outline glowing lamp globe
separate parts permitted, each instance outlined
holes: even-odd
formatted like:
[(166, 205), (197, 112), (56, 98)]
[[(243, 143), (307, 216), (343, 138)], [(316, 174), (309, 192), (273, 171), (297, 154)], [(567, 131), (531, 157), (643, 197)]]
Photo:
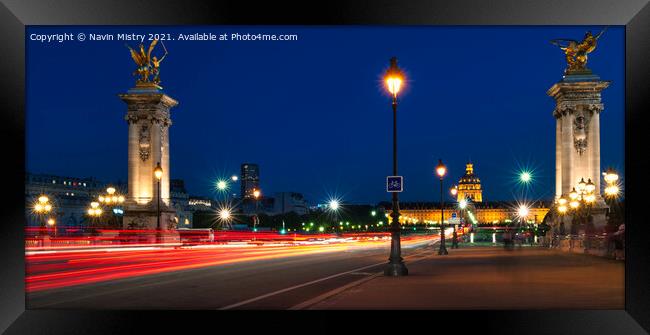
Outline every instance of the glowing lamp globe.
[(588, 181), (585, 187), (585, 191), (589, 193), (595, 192), (594, 191), (596, 187), (595, 184), (590, 180), (592, 179), (588, 179)]
[(163, 175), (163, 171), (161, 167), (160, 163), (158, 163), (154, 170), (154, 174), (156, 178), (156, 179), (161, 180), (161, 179)]
[(436, 167), (436, 174), (441, 178), (443, 178), (446, 173), (446, 167), (442, 162), (440, 158), (437, 166)]
[(402, 72), (397, 65), (397, 59), (398, 58), (394, 57), (390, 60), (391, 64), (385, 75), (385, 78), (384, 78), (387, 89), (393, 97), (397, 97), (397, 95), (401, 89), (404, 77)]
[(604, 178), (604, 180), (609, 184), (611, 184), (617, 181), (619, 178), (618, 174), (615, 173), (613, 169), (609, 168), (604, 174), (603, 172)]
[(605, 194), (610, 197), (618, 195), (619, 191), (620, 191), (618, 186), (616, 185), (610, 185), (605, 188)]
[(583, 192), (585, 189), (587, 184), (586, 183), (584, 179), (585, 178), (581, 178), (580, 182), (578, 184), (578, 190), (579, 192)]

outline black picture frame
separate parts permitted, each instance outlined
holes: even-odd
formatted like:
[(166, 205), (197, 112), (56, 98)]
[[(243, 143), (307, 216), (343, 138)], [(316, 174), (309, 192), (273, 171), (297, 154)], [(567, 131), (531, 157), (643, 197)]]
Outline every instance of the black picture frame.
[[(64, 1), (3, 0), (0, 6), (0, 28), (2, 35), (0, 50), (0, 75), (2, 102), (2, 126), (5, 174), (4, 182), (6, 199), (0, 227), (0, 254), (3, 260), (0, 269), (0, 329), (9, 334), (42, 333), (152, 333), (158, 330), (170, 330), (170, 325), (177, 324), (187, 331), (192, 328), (231, 322), (237, 326), (288, 329), (297, 319), (313, 321), (312, 327), (333, 326), (350, 330), (349, 320), (361, 320), (365, 327), (413, 331), (409, 324), (416, 323), (435, 329), (440, 317), (468, 331), (545, 334), (549, 333), (572, 334), (643, 334), (650, 330), (650, 294), (648, 226), (643, 220), (643, 199), (648, 177), (644, 170), (645, 142), (643, 116), (649, 109), (650, 7), (647, 0), (622, 1), (618, 0), (531, 1), (515, 0), (469, 1), (387, 1), (383, 0), (348, 2), (334, 1), (306, 1), (294, 4), (271, 1), (253, 5), (243, 1), (155, 1), (151, 0), (99, 1), (68, 0)], [(625, 310), (611, 311), (548, 310), (542, 311), (475, 311), (420, 313), (380, 311), (358, 318), (351, 312), (324, 315), (302, 312), (298, 315), (264, 312), (255, 315), (264, 322), (249, 322), (250, 317), (241, 313), (198, 311), (128, 311), (25, 310), (24, 277), (24, 247), (25, 105), (25, 27), (30, 25), (297, 25), (624, 25), (626, 33), (625, 161), (626, 220), (627, 224), (625, 274)]]

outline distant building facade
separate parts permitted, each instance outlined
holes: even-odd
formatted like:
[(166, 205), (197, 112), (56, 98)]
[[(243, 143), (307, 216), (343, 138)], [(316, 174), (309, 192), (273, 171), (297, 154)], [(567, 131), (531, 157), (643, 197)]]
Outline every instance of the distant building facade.
[(26, 218), (28, 226), (37, 226), (41, 224), (41, 218), (33, 212), (33, 207), (40, 195), (46, 195), (52, 204), (53, 209), (49, 216), (55, 219), (58, 226), (77, 227), (85, 223), (87, 210), (91, 202), (96, 200), (98, 196), (105, 193), (106, 189), (109, 185), (115, 187), (118, 193), (126, 194), (125, 183), (117, 183), (109, 184), (101, 182), (94, 178), (85, 178), (62, 176), (47, 174), (39, 174), (25, 173)]
[[(538, 202), (534, 203), (529, 206), (529, 214), (524, 218), (519, 218), (518, 213), (518, 204), (514, 202), (497, 201), (491, 202), (475, 203), (462, 211), (456, 204), (445, 204), (444, 211), (444, 222), (448, 223), (454, 212), (458, 218), (464, 217), (469, 223), (469, 212), (479, 224), (499, 224), (516, 223), (520, 220), (535, 224), (540, 224), (549, 211), (550, 203), (544, 202)], [(435, 224), (439, 224), (441, 220), (441, 212), (439, 203), (412, 203), (400, 203), (400, 223), (405, 225), (412, 224), (421, 224), (426, 223)], [(390, 204), (387, 204), (387, 220), (392, 223)]]
[(241, 186), (241, 194), (242, 199), (252, 199), (254, 190), (259, 190), (259, 167), (257, 164), (247, 163), (242, 163), (241, 166), (240, 182)]
[(183, 180), (179, 179), (170, 179), (170, 198), (171, 196), (170, 206), (176, 210), (178, 221), (177, 228), (192, 228), (193, 218), (193, 213), (192, 209), (189, 204), (189, 196), (186, 190)]
[[(88, 224), (87, 212), (91, 202), (98, 201), (99, 195), (105, 195), (109, 186), (115, 188), (118, 194), (124, 195), (128, 193), (127, 184), (123, 182), (108, 183), (100, 181), (95, 178), (85, 178), (53, 175), (49, 174), (36, 174), (26, 173), (25, 182), (26, 219), (28, 226), (38, 226), (42, 224), (42, 218), (34, 213), (33, 208), (39, 196), (44, 195), (50, 199), (53, 209), (49, 216), (55, 219), (58, 227), (80, 227)], [(185, 188), (183, 180), (173, 178), (170, 182), (170, 205), (178, 211), (178, 227), (192, 228), (193, 215), (193, 209), (189, 204), (189, 197)], [(103, 215), (115, 215), (119, 217), (123, 215), (122, 206), (111, 206), (112, 212), (105, 209)]]
[(307, 202), (304, 197), (301, 193), (291, 192), (282, 192), (274, 194), (274, 212), (278, 214), (282, 214), (292, 212), (294, 212), (299, 215), (305, 215), (309, 213), (309, 208)]
[[(505, 224), (522, 220), (518, 215), (519, 204), (515, 202), (497, 201), (485, 202), (483, 198), (483, 191), (480, 180), (474, 171), (474, 163), (467, 162), (465, 174), (459, 179), (456, 203), (445, 203), (444, 212), (444, 222), (449, 224), (449, 220), (454, 214), (459, 218), (463, 217), (467, 223), (475, 221), (479, 224)], [(437, 224), (441, 223), (441, 214), (440, 203), (422, 202), (400, 203), (400, 224), (420, 224), (424, 223)], [(529, 223), (540, 224), (549, 211), (552, 203), (539, 201), (528, 205), (529, 214), (523, 219)], [(393, 217), (389, 216), (392, 212), (390, 203), (385, 203), (387, 219), (390, 223)], [(464, 209), (458, 208), (458, 201), (468, 199), (468, 206)]]

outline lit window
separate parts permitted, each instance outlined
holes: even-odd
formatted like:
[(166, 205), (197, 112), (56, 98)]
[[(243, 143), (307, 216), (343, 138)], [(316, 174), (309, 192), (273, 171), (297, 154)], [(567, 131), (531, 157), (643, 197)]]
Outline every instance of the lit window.
[(51, 181), (53, 182), (51, 183), (56, 184), (56, 181), (54, 180)]

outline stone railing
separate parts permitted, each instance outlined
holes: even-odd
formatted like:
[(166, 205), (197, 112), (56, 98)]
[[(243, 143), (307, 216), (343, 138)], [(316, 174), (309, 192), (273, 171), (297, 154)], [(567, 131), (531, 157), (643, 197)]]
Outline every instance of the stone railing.
[(610, 258), (620, 260), (624, 260), (625, 257), (624, 252), (624, 237), (621, 236), (618, 240), (621, 243), (617, 243), (617, 239), (615, 236), (599, 235), (587, 236), (584, 234), (577, 234), (575, 235), (555, 235), (550, 241), (549, 248), (565, 252), (587, 254)]

